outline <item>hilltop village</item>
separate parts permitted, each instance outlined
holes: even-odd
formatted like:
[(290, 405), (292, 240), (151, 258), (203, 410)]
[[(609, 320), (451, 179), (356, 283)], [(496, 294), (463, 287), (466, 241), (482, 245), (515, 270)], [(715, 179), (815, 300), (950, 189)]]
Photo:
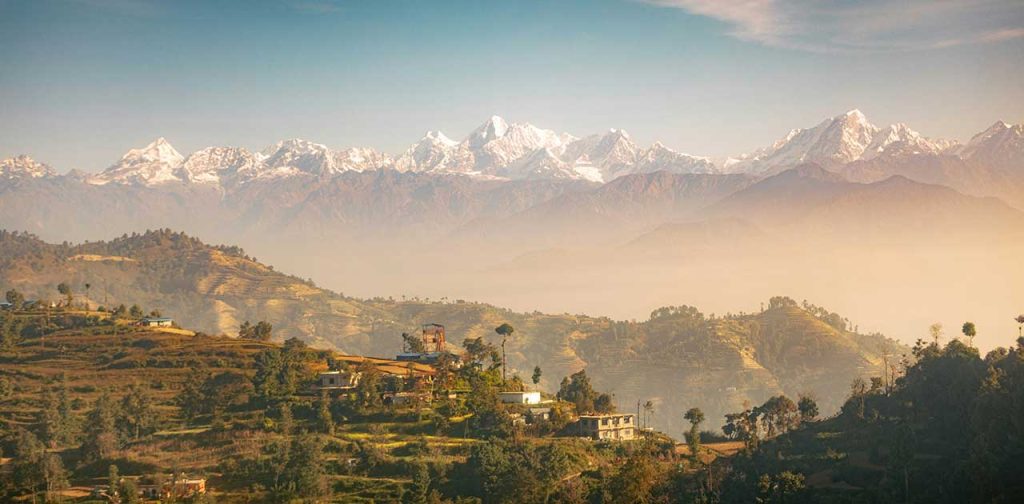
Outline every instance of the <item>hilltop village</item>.
[(522, 456), (551, 471), (535, 491), (553, 495), (595, 484), (590, 475), (609, 470), (633, 453), (657, 452), (663, 463), (687, 461), (686, 447), (644, 425), (654, 412), (648, 403), (641, 414), (618, 411), (611, 395), (594, 390), (584, 370), (563, 378), (555, 394), (538, 388), (543, 372), (538, 365), (527, 378), (505, 373), (503, 345), (516, 329), (506, 323), (495, 328), (494, 342), (468, 337), (455, 348), (442, 324), (429, 324), (395, 337), (394, 358), (348, 355), (310, 348), (296, 338), (273, 344), (273, 327), (267, 322), (243, 323), (236, 337), (212, 336), (183, 329), (170, 317), (135, 306), (91, 309), (76, 304), (70, 288), (61, 284), (62, 301), (28, 300), (12, 289), (0, 309), (4, 368), (0, 375), (0, 427), (5, 495), (14, 501), (167, 502), (247, 501), (254, 496), (273, 502), (294, 499), (379, 502), (410, 501), (410, 492), (421, 492), (424, 503), (491, 495), (518, 478), (506, 464)]
[[(274, 328), (268, 321), (243, 322), (235, 336), (210, 335), (180, 327), (171, 316), (137, 306), (93, 307), (76, 301), (74, 288), (60, 283), (61, 301), (28, 300), (15, 289), (7, 290), (0, 317), (0, 501), (15, 502), (137, 503), (142, 502), (586, 503), (681, 502), (1002, 502), (1021, 491), (1016, 462), (1021, 449), (1018, 400), (1024, 383), (1024, 336), (1012, 348), (997, 348), (982, 358), (973, 344), (976, 326), (965, 322), (962, 337), (941, 345), (941, 327), (933, 328), (933, 342), (920, 341), (899, 370), (866, 380), (856, 378), (839, 412), (822, 420), (814, 398), (777, 396), (726, 415), (720, 428), (696, 406), (683, 415), (690, 428), (676, 439), (649, 426), (658, 408), (651, 402), (624, 406), (594, 387), (584, 369), (561, 378), (557, 392), (542, 390), (543, 369), (537, 365), (526, 378), (507, 371), (505, 349), (516, 328), (502, 322), (489, 337), (470, 337), (453, 346), (444, 325), (432, 322), (394, 337), (394, 358), (352, 355), (310, 347), (295, 337), (275, 343)], [(962, 457), (969, 449), (988, 454), (984, 460)]]

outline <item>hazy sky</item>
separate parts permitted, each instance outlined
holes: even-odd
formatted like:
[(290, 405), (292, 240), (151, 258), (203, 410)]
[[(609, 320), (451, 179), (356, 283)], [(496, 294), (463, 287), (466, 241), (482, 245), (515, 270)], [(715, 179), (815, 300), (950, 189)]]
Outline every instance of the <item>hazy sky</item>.
[(184, 153), (209, 145), (237, 145), (256, 150), (283, 138), (300, 137), (338, 147), (370, 145), (395, 154), (433, 128), (459, 139), (492, 114), (578, 135), (623, 127), (644, 144), (658, 140), (687, 153), (716, 156), (741, 153), (773, 142), (794, 127), (809, 126), (851, 108), (860, 108), (875, 124), (903, 121), (927, 135), (964, 140), (998, 120), (1024, 122), (1024, 3), (1019, 0), (933, 1), (761, 0), (353, 1), (298, 0), (292, 1), (0, 0), (0, 157), (26, 153), (63, 171), (73, 168), (93, 171), (105, 168), (127, 150), (162, 135)]

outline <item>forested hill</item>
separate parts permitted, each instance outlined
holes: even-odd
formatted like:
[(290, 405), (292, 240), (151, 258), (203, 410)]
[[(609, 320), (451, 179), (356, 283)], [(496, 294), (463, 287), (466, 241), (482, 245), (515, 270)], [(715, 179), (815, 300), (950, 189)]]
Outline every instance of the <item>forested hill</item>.
[(125, 236), (108, 242), (50, 244), (28, 234), (0, 231), (0, 288), (20, 290), (28, 299), (58, 299), (57, 284), (64, 282), (72, 288), (73, 303), (87, 303), (94, 308), (133, 302), (175, 318), (180, 324), (209, 333), (235, 335), (241, 322), (265, 320), (273, 324), (275, 339), (299, 338), (318, 348), (331, 348), (354, 354), (389, 356), (401, 351), (401, 332), (415, 332), (421, 323), (435, 322), (447, 325), (449, 341), (456, 344), (469, 337), (499, 338), (492, 329), (507, 321), (516, 329), (507, 346), (509, 370), (528, 377), (536, 365), (543, 369), (542, 387), (557, 388), (556, 379), (586, 367), (597, 386), (614, 393), (621, 408), (650, 400), (655, 405), (654, 425), (676, 434), (682, 427), (682, 412), (699, 405), (712, 419), (741, 408), (745, 401), (757, 403), (781, 392), (793, 397), (806, 392), (815, 396), (825, 414), (840, 406), (854, 377), (879, 376), (887, 355), (895, 362), (909, 349), (879, 335), (859, 335), (844, 318), (821, 308), (782, 297), (772, 298), (762, 313), (706, 316), (693, 307), (668, 307), (655, 310), (647, 322), (617, 321), (604, 317), (565, 314), (519, 313), (490, 305), (459, 300), (357, 299), (319, 288), (313, 282), (280, 273), (248, 256), (238, 247), (210, 246), (181, 233), (163, 230)]

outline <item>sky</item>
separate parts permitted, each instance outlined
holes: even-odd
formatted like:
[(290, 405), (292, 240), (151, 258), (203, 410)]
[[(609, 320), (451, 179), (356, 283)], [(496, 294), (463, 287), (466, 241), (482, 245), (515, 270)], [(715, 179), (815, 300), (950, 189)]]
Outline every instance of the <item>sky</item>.
[(67, 0), (0, 0), (0, 158), (25, 153), (59, 170), (101, 171), (127, 151), (163, 135), (184, 154), (209, 145), (232, 145), (257, 150), (282, 139), (299, 137), (336, 147), (371, 146), (396, 155), (432, 129), (460, 139), (492, 115), (581, 136), (614, 128), (626, 129), (643, 145), (658, 141), (683, 152), (718, 157), (740, 154), (770, 144), (793, 128), (813, 126), (825, 118), (859, 107), (876, 124), (904, 122), (927, 136), (966, 140), (998, 120), (1024, 123), (1024, 3), (1019, 0), (735, 0), (518, 0), (514, 1), (322, 0), (241, 1)]

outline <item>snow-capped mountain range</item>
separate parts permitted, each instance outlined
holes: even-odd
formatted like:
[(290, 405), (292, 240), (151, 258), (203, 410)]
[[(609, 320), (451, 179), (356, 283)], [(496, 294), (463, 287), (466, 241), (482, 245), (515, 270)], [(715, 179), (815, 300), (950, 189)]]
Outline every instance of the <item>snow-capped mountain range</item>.
[(956, 148), (959, 144), (953, 141), (927, 139), (901, 122), (882, 128), (869, 122), (861, 111), (855, 109), (825, 120), (811, 128), (793, 130), (771, 146), (740, 157), (728, 159), (723, 165), (724, 171), (747, 173), (772, 174), (803, 163), (814, 163), (827, 168), (860, 160), (868, 160), (879, 156), (909, 154), (940, 154)]
[[(447, 175), (453, 174), (482, 179), (509, 180), (581, 180), (604, 183), (625, 175), (663, 171), (684, 174), (747, 173), (765, 177), (805, 163), (814, 163), (828, 169), (857, 161), (922, 154), (982, 159), (1002, 164), (1019, 162), (1024, 151), (1024, 126), (998, 122), (963, 146), (953, 141), (928, 139), (901, 123), (878, 128), (858, 110), (850, 110), (810, 128), (794, 130), (770, 146), (746, 155), (729, 158), (718, 166), (711, 159), (677, 152), (659, 142), (643, 149), (623, 130), (615, 129), (581, 138), (536, 127), (528, 123), (510, 123), (495, 115), (458, 142), (439, 131), (432, 131), (395, 158), (369, 147), (334, 150), (322, 144), (299, 139), (284, 140), (257, 153), (238, 147), (208, 147), (184, 156), (162, 137), (142, 148), (129, 150), (121, 159), (99, 174), (76, 176), (93, 185), (119, 184), (150, 187), (168, 184), (189, 184), (228, 188), (252, 182), (299, 177), (328, 177), (342, 173), (389, 169), (405, 172)], [(0, 163), (0, 178), (58, 176), (51, 168), (23, 155)]]

